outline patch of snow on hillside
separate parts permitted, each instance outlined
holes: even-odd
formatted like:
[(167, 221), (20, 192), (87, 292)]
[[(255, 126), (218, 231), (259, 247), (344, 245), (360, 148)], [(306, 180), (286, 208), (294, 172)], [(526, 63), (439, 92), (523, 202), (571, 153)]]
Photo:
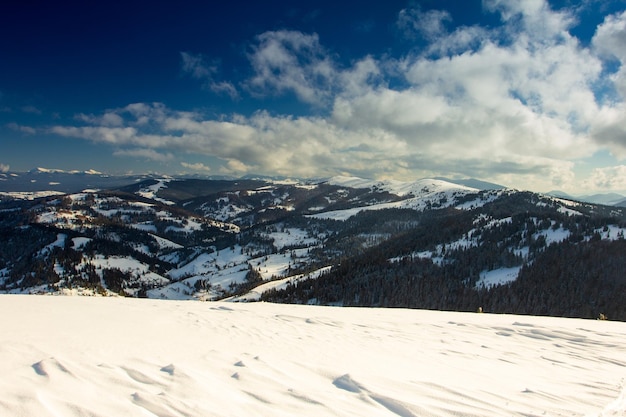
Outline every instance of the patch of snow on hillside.
[(561, 213), (566, 214), (572, 216), (578, 216), (582, 215), (582, 213), (571, 208), (572, 207), (579, 207), (583, 205), (578, 202), (573, 201), (554, 197), (548, 197), (559, 204), (558, 211)]
[(72, 238), (72, 248), (75, 250), (81, 250), (88, 243), (92, 240), (91, 238), (83, 237), (74, 237), (76, 238)]
[[(170, 280), (149, 270), (149, 266), (140, 261), (131, 257), (114, 256), (106, 257), (97, 254), (95, 258), (90, 260), (89, 263), (93, 264), (98, 269), (118, 269), (123, 272), (132, 274), (137, 282), (145, 282), (151, 285), (158, 285), (160, 286), (168, 284)], [(134, 291), (135, 290), (128, 289), (128, 291)]]
[[(248, 271), (248, 267), (247, 263), (243, 263), (223, 268), (217, 268), (213, 262), (206, 262), (203, 264), (196, 262), (192, 274), (186, 273), (182, 276), (186, 277), (178, 282), (171, 283), (163, 287), (150, 290), (146, 293), (149, 298), (158, 298), (179, 300), (206, 299), (210, 300), (222, 295), (222, 291), (226, 291), (231, 289), (231, 285), (241, 284), (245, 282)], [(210, 284), (211, 289), (200, 294), (196, 294), (195, 284), (198, 280), (202, 280)], [(192, 271), (187, 268), (187, 272)]]
[(624, 239), (626, 235), (626, 228), (620, 227), (617, 225), (609, 225), (605, 228), (595, 229), (600, 235), (602, 239), (607, 240), (615, 240)]
[(482, 194), (478, 196), (474, 199), (457, 205), (454, 207), (460, 210), (470, 210), (481, 207), (498, 199), (502, 194), (503, 190), (489, 190), (491, 191)]
[[(230, 203), (227, 197), (221, 198), (217, 209), (212, 208), (209, 204), (205, 203), (200, 208), (204, 214), (205, 217), (209, 217), (217, 220), (224, 221), (228, 221), (235, 218), (241, 214), (250, 211), (254, 207), (246, 205), (237, 205), (233, 203)], [(225, 199), (227, 201), (222, 201)]]
[(324, 267), (306, 274), (301, 274), (267, 282), (256, 287), (247, 293), (241, 296), (234, 297), (224, 300), (230, 302), (244, 302), (259, 301), (263, 293), (272, 290), (280, 290), (284, 289), (289, 285), (294, 285), (301, 281), (309, 279), (316, 279), (322, 274), (329, 271), (332, 267), (328, 266), (329, 267)]
[(269, 233), (265, 235), (274, 241), (274, 245), (279, 251), (288, 246), (311, 246), (316, 244), (320, 241), (314, 237), (309, 236), (306, 230), (295, 228), (286, 228), (283, 230)]
[(198, 256), (186, 264), (172, 270), (168, 274), (175, 279), (179, 279), (185, 276), (205, 275), (224, 269), (248, 263), (248, 256), (244, 254), (240, 245), (234, 245), (233, 247), (210, 253), (203, 253)]
[(40, 250), (38, 254), (40, 256), (44, 256), (50, 253), (55, 247), (62, 248), (65, 246), (65, 242), (67, 238), (67, 235), (63, 233), (58, 233), (55, 241), (49, 244)]
[(250, 260), (250, 265), (259, 272), (264, 280), (274, 279), (285, 275), (288, 271), (290, 265), (292, 261), (295, 262), (288, 253), (279, 253), (275, 254), (272, 254), (262, 257)]
[(152, 233), (156, 233), (157, 229), (155, 225), (150, 223), (142, 223), (140, 224), (130, 224), (129, 226), (134, 229)]
[(178, 233), (191, 233), (195, 231), (198, 231), (202, 229), (202, 223), (192, 218), (189, 218), (179, 221), (180, 226), (166, 226), (165, 233), (172, 231)]
[(323, 220), (327, 220), (344, 221), (357, 214), (367, 209), (375, 209), (374, 206), (369, 206), (367, 207), (359, 207), (350, 209), (329, 211), (305, 216), (306, 217)]
[(157, 196), (158, 191), (164, 188), (167, 188), (167, 183), (171, 181), (171, 179), (163, 178), (165, 179), (160, 179), (154, 184), (141, 189), (135, 194), (137, 194), (145, 198), (151, 199), (162, 203), (168, 205), (174, 205), (177, 203), (167, 200), (163, 199)]
[(157, 243), (160, 247), (162, 249), (179, 249), (183, 247), (182, 245), (176, 243), (169, 240), (153, 234), (149, 234)]
[(561, 227), (555, 229), (551, 228), (535, 233), (533, 237), (537, 239), (538, 236), (543, 235), (546, 240), (546, 245), (548, 246), (553, 243), (558, 243), (563, 241), (569, 238), (572, 233), (568, 230)]
[(516, 266), (518, 267), (502, 268), (489, 271), (484, 271), (479, 274), (480, 278), (476, 284), (476, 288), (480, 288), (482, 287), (489, 288), (497, 285), (501, 285), (509, 283), (516, 280), (518, 276), (522, 266)]
[(74, 229), (78, 227), (79, 219), (82, 215), (82, 213), (78, 211), (64, 210), (50, 210), (39, 214), (36, 219), (37, 223), (49, 224), (53, 224), (60, 228), (70, 229)]

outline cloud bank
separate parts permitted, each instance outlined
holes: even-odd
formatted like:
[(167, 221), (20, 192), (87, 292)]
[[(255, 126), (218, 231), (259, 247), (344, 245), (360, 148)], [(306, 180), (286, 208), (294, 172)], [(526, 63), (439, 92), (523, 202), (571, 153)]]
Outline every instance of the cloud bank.
[[(200, 55), (181, 53), (183, 72), (203, 82), (211, 92), (238, 97), (241, 91), (257, 99), (290, 95), (315, 110), (310, 116), (295, 116), (258, 111), (249, 115), (229, 114), (214, 118), (197, 111), (178, 111), (160, 103), (137, 103), (95, 115), (78, 115), (79, 125), (50, 127), (52, 134), (110, 144), (118, 156), (140, 156), (162, 162), (188, 154), (203, 155), (221, 161), (214, 171), (235, 174), (252, 173), (312, 177), (346, 174), (377, 178), (411, 179), (434, 175), (472, 176), (512, 185), (542, 190), (574, 188), (576, 162), (604, 149), (621, 159), (626, 158), (626, 12), (609, 16), (598, 27), (590, 45), (584, 46), (569, 32), (577, 20), (572, 10), (552, 11), (544, 1), (485, 0), (484, 9), (500, 17), (500, 27), (458, 26), (450, 32), (447, 28), (452, 18), (444, 11), (400, 10), (395, 26), (410, 39), (420, 36), (428, 45), (399, 56), (365, 56), (344, 66), (321, 42), (318, 35), (286, 30), (261, 33), (253, 40), (248, 53), (250, 76), (238, 83), (216, 81), (217, 68)], [(586, 184), (600, 186), (616, 184), (601, 176), (623, 175), (623, 166), (598, 172)]]

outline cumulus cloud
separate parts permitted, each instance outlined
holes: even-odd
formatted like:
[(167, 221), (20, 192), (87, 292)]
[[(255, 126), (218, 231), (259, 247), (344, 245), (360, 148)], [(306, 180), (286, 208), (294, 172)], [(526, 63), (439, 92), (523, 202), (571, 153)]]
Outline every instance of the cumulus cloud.
[[(468, 141), (467, 147), (459, 146), (460, 142), (428, 140), (435, 134), (424, 129), (425, 140), (420, 135), (414, 136), (415, 129), (440, 117), (439, 110), (431, 108), (432, 114), (420, 115), (421, 119), (413, 119), (409, 108), (427, 107), (428, 101), (421, 102), (419, 97), (404, 96), (400, 99), (387, 90), (388, 98), (379, 91), (373, 91), (371, 101), (362, 103), (363, 109), (350, 103), (353, 114), (331, 118), (275, 116), (265, 112), (259, 112), (248, 117), (236, 115), (224, 120), (207, 120), (199, 113), (179, 112), (154, 104), (152, 121), (144, 128), (131, 119), (126, 122), (134, 127), (118, 127), (95, 126), (79, 127), (55, 127), (54, 131), (65, 136), (78, 137), (100, 143), (106, 143), (125, 148), (114, 152), (118, 156), (132, 156), (160, 160), (170, 160), (173, 153), (183, 152), (217, 157), (223, 161), (220, 172), (234, 174), (263, 173), (307, 177), (335, 175), (340, 172), (349, 172), (354, 175), (414, 178), (419, 173), (481, 175), (492, 178), (506, 178), (502, 175), (513, 173), (529, 178), (534, 177), (542, 179), (557, 175), (564, 177), (569, 165), (558, 160), (544, 157), (522, 155), (505, 150), (495, 151), (489, 148), (493, 141), (485, 145)], [(387, 113), (379, 115), (380, 119), (366, 120), (364, 116), (371, 113), (367, 106), (387, 107)], [(162, 133), (153, 134), (154, 129)], [(471, 150), (474, 145), (479, 151)]]
[(88, 123), (111, 127), (116, 127), (123, 126), (124, 121), (123, 117), (118, 114), (110, 112), (107, 112), (100, 116), (82, 114), (82, 113), (75, 116), (77, 120)]
[(419, 8), (406, 8), (399, 12), (396, 24), (406, 37), (413, 38), (419, 35), (428, 40), (432, 40), (442, 36), (447, 32), (445, 24), (453, 20), (450, 15), (446, 10), (429, 10), (424, 12)]
[(9, 171), (10, 170), (10, 166), (7, 164), (0, 163), (0, 172), (5, 173)]
[[(502, 27), (458, 27), (450, 32), (445, 28), (451, 17), (442, 12), (407, 9), (400, 12), (398, 24), (418, 32), (429, 42), (426, 48), (399, 56), (365, 56), (346, 66), (338, 65), (316, 35), (287, 30), (266, 32), (255, 38), (248, 56), (253, 74), (241, 86), (256, 97), (291, 94), (316, 108), (316, 116), (297, 117), (260, 111), (247, 115), (232, 114), (214, 118), (198, 112), (180, 112), (159, 103), (137, 103), (95, 115), (78, 115), (84, 126), (53, 126), (50, 133), (113, 145), (117, 155), (131, 155), (163, 160), (179, 154), (208, 155), (222, 161), (215, 169), (225, 173), (254, 173), (314, 177), (344, 173), (369, 177), (413, 178), (434, 175), (476, 176), (509, 185), (539, 189), (572, 188), (576, 182), (574, 161), (589, 157), (604, 146), (618, 156), (626, 157), (626, 115), (622, 95), (611, 101), (599, 101), (594, 87), (604, 79), (607, 59), (620, 63), (610, 76), (611, 88), (621, 92), (624, 78), (626, 13), (610, 16), (598, 28), (591, 47), (584, 47), (569, 32), (575, 18), (568, 10), (553, 11), (545, 1), (484, 0), (485, 9), (501, 17)], [(181, 53), (183, 70), (191, 77), (213, 83), (217, 69), (203, 56)], [(185, 168), (203, 170), (203, 165), (182, 163)]]
[(487, 11), (499, 13), (503, 21), (508, 24), (503, 27), (506, 32), (514, 38), (519, 38), (530, 39), (540, 43), (544, 41), (551, 42), (556, 38), (569, 38), (568, 29), (574, 24), (576, 20), (569, 9), (563, 9), (559, 11), (551, 9), (549, 3), (544, 0), (527, 0), (523, 1), (513, 0), (483, 0), (483, 5)]
[(601, 54), (618, 59), (622, 62), (626, 62), (626, 11), (613, 15), (607, 16), (602, 24), (598, 28), (592, 40), (593, 45)]
[(181, 165), (186, 168), (196, 171), (203, 171), (207, 172), (212, 171), (210, 167), (205, 165), (202, 163), (193, 163), (181, 162)]
[(239, 94), (236, 88), (232, 83), (225, 81), (219, 81), (215, 79), (216, 76), (219, 72), (219, 62), (215, 61), (209, 64), (204, 56), (197, 54), (193, 54), (186, 52), (180, 52), (182, 62), (181, 66), (183, 72), (195, 79), (202, 81), (204, 87), (213, 92), (219, 94), (225, 94), (234, 99), (239, 97)]
[(613, 15), (607, 16), (604, 21), (598, 28), (592, 40), (592, 44), (598, 54), (614, 64), (618, 68), (608, 75), (609, 91), (614, 92), (614, 95), (608, 94), (608, 98), (603, 105), (595, 122), (592, 127), (591, 133), (593, 138), (600, 143), (608, 146), (614, 154), (622, 159), (626, 158), (626, 107), (624, 103), (626, 96), (626, 11)]
[(246, 82), (247, 90), (258, 95), (279, 95), (288, 92), (293, 93), (302, 101), (310, 104), (321, 105), (328, 101), (336, 81), (337, 71), (331, 58), (321, 45), (317, 34), (307, 34), (297, 31), (282, 30), (266, 32), (258, 36), (250, 54), (249, 58), (255, 74)]
[(626, 164), (617, 166), (602, 168), (598, 168), (594, 169), (589, 179), (585, 181), (585, 188), (593, 190), (626, 190)]

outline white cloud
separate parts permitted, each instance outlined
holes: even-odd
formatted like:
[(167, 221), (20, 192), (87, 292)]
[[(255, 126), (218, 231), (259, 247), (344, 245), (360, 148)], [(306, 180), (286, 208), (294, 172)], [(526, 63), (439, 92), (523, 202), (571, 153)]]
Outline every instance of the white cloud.
[(96, 126), (74, 127), (76, 126), (55, 126), (50, 129), (50, 132), (61, 136), (78, 138), (91, 140), (96, 143), (105, 143), (113, 145), (126, 144), (130, 144), (137, 145), (138, 140), (137, 131), (134, 127), (118, 127)]
[(305, 34), (301, 32), (284, 30), (266, 32), (258, 36), (249, 58), (255, 74), (245, 84), (252, 93), (259, 95), (279, 95), (288, 92), (294, 93), (301, 101), (311, 104), (320, 105), (328, 101), (336, 79), (337, 73), (334, 63), (321, 45), (317, 34)]
[(26, 134), (31, 135), (36, 134), (37, 130), (35, 128), (28, 126), (21, 125), (11, 122), (13, 123), (8, 123), (7, 126), (8, 127), (13, 130)]
[(116, 127), (123, 126), (124, 120), (122, 116), (116, 113), (112, 112), (106, 112), (101, 116), (90, 115), (84, 114), (78, 114), (75, 118), (78, 120), (86, 123), (102, 125), (103, 126)]
[(9, 171), (10, 170), (10, 166), (7, 164), (0, 163), (0, 172), (5, 173)]
[(626, 10), (624, 12), (612, 15), (606, 17), (604, 21), (598, 28), (592, 40), (593, 45), (600, 55), (619, 60), (621, 64), (620, 70), (624, 71), (623, 67), (626, 62)]
[(203, 86), (214, 93), (227, 95), (234, 99), (238, 98), (239, 94), (236, 88), (232, 83), (225, 81), (219, 81), (214, 78), (219, 72), (219, 63), (216, 61), (210, 64), (206, 61), (205, 57), (199, 54), (193, 54), (186, 52), (181, 52), (182, 68), (183, 72), (190, 75), (193, 78), (204, 82)]
[(226, 165), (219, 170), (224, 174), (243, 174), (249, 171), (250, 167), (246, 166), (242, 161), (231, 159), (227, 161)]
[(181, 162), (181, 165), (186, 168), (197, 171), (203, 171), (207, 172), (212, 171), (210, 167), (205, 165), (202, 163), (193, 163)]
[(137, 148), (135, 149), (122, 149), (114, 151), (113, 156), (131, 157), (140, 158), (156, 161), (163, 162), (172, 160), (175, 157), (170, 153), (159, 153), (153, 149)]
[[(485, 8), (502, 16), (503, 27), (459, 27), (448, 33), (445, 27), (451, 16), (407, 9), (400, 13), (404, 23), (430, 40), (422, 54), (414, 51), (402, 56), (363, 57), (344, 67), (337, 64), (316, 35), (284, 30), (263, 33), (256, 38), (248, 57), (254, 74), (242, 84), (254, 96), (293, 94), (301, 101), (315, 106), (318, 116), (294, 117), (261, 111), (247, 116), (235, 114), (207, 118), (203, 113), (175, 111), (159, 103), (134, 103), (122, 108), (105, 111), (102, 116), (78, 115), (87, 126), (55, 126), (49, 130), (55, 134), (109, 144), (119, 149), (116, 155), (142, 155), (159, 161), (179, 153), (212, 156), (223, 162), (214, 169), (227, 173), (252, 173), (315, 177), (345, 173), (370, 177), (393, 177), (404, 179), (435, 175), (475, 176), (517, 187), (547, 190), (556, 188), (573, 189), (577, 181), (575, 161), (587, 158), (603, 147), (626, 159), (626, 112), (622, 100), (598, 101), (594, 88), (603, 80), (607, 58), (623, 64), (611, 76), (609, 88), (620, 89), (624, 79), (626, 13), (608, 17), (597, 31), (591, 47), (584, 47), (569, 32), (575, 18), (567, 10), (553, 11), (545, 1), (484, 0)], [(181, 52), (183, 70), (194, 78), (212, 83), (212, 89), (228, 91), (230, 86), (214, 80), (217, 69), (202, 56)], [(202, 165), (182, 163), (191, 170)]]
[[(56, 131), (66, 135), (119, 146), (131, 146), (139, 149), (115, 151), (117, 156), (139, 156), (156, 160), (170, 160), (172, 152), (183, 152), (217, 157), (224, 162), (219, 171), (232, 174), (261, 173), (308, 177), (335, 175), (339, 172), (350, 172), (355, 175), (378, 177), (414, 178), (421, 173), (480, 175), (486, 178), (492, 178), (512, 172), (519, 176), (544, 182), (570, 168), (568, 164), (555, 159), (523, 155), (505, 150), (493, 152), (494, 142), (484, 144), (469, 136), (466, 142), (447, 140), (435, 141), (433, 132), (425, 128), (446, 113), (447, 103), (441, 101), (441, 109), (437, 110), (431, 101), (419, 97), (386, 90), (381, 90), (351, 105), (352, 114), (340, 116), (338, 109), (334, 118), (273, 116), (262, 111), (249, 117), (234, 116), (226, 120), (203, 120), (201, 114), (173, 111), (158, 105), (158, 110), (151, 111), (155, 116), (144, 132), (141, 127), (115, 128), (101, 127), (65, 128), (57, 127)], [(428, 107), (432, 114), (421, 114), (417, 120), (412, 118), (411, 108)], [(381, 113), (378, 119), (367, 120), (366, 116), (384, 108), (388, 113)], [(150, 132), (156, 128), (162, 134), (158, 135)], [(423, 135), (413, 135), (421, 129)], [(436, 129), (446, 129), (443, 125)]]
[(397, 27), (403, 32), (406, 37), (411, 38), (419, 35), (428, 40), (432, 40), (444, 35), (447, 31), (445, 27), (446, 22), (452, 21), (450, 14), (444, 10), (429, 10), (424, 12), (419, 8), (408, 8), (400, 10), (396, 23)]
[(204, 59), (201, 55), (195, 55), (185, 52), (181, 52), (182, 66), (183, 72), (187, 73), (191, 76), (196, 79), (202, 79), (211, 77), (217, 70), (214, 66), (208, 66)]
[(602, 168), (598, 168), (594, 169), (589, 179), (585, 181), (584, 188), (594, 190), (619, 190), (626, 191), (626, 164), (617, 166)]
[(522, 1), (514, 0), (483, 0), (483, 5), (486, 10), (499, 13), (503, 21), (507, 23), (505, 28), (511, 36), (516, 38), (521, 35), (526, 38), (530, 38), (539, 43), (546, 42), (552, 42), (555, 37), (569, 37), (568, 30), (577, 20), (571, 14), (569, 9), (563, 9), (559, 11), (551, 9), (549, 3), (545, 0), (526, 0)]
[(343, 97), (357, 97), (377, 86), (383, 83), (383, 69), (380, 68), (380, 63), (371, 56), (367, 56), (360, 60), (356, 61), (352, 67), (338, 73), (337, 78), (338, 83), (341, 87)]
[(618, 64), (617, 69), (605, 78), (609, 85), (609, 91), (615, 91), (614, 95), (606, 100), (592, 126), (591, 133), (594, 139), (600, 143), (608, 146), (615, 155), (622, 159), (626, 159), (626, 106), (624, 102), (626, 98), (626, 10), (624, 12), (606, 17), (604, 21), (598, 28), (592, 40), (592, 44), (598, 54), (608, 60)]

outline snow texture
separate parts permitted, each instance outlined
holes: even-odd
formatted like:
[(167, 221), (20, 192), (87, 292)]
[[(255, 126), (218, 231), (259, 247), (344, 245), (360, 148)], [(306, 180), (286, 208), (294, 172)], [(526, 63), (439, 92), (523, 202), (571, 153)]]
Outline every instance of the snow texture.
[(623, 383), (626, 371), (625, 323), (574, 319), (411, 310), (278, 305), (259, 303), (212, 303), (93, 297), (23, 296), (1, 295), (0, 300), (0, 369), (0, 416), (128, 416), (132, 417), (229, 416), (484, 416), (626, 416), (626, 396)]

